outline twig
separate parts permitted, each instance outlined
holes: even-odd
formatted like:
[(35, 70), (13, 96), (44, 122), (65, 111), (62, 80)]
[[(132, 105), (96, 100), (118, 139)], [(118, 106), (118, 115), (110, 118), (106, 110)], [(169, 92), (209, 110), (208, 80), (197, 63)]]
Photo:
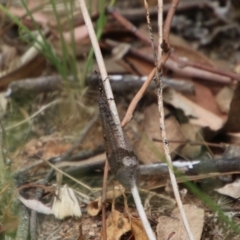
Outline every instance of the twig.
[(127, 123), (131, 120), (133, 115), (133, 111), (134, 111), (139, 101), (143, 96), (145, 92), (155, 75), (156, 71), (156, 70), (154, 67), (153, 69), (149, 75), (148, 76), (147, 80), (145, 81), (140, 89), (134, 97), (131, 102), (128, 108), (123, 120), (122, 121), (122, 127), (125, 127)]
[[(200, 141), (196, 141), (189, 139), (185, 140), (168, 140), (169, 143), (177, 143), (188, 144), (193, 146), (197, 145), (201, 145), (206, 146), (213, 147), (226, 149), (226, 148), (228, 144), (222, 143), (215, 143)], [(157, 142), (161, 142), (163, 141), (162, 139), (152, 138), (152, 140)], [(240, 144), (235, 144), (238, 145)]]
[[(121, 131), (118, 132), (122, 134), (121, 139), (125, 139), (123, 132), (121, 128), (120, 120), (118, 114), (114, 100), (106, 69), (97, 39), (94, 31), (92, 23), (87, 10), (86, 5), (84, 0), (79, 0), (79, 2), (83, 17), (86, 25), (88, 29), (89, 34), (92, 44), (97, 61), (104, 87), (106, 96), (108, 100), (109, 106), (113, 116), (115, 124), (119, 127)], [(135, 202), (137, 201), (136, 206), (138, 210), (141, 219), (144, 223), (149, 220), (147, 220), (146, 214), (143, 208), (143, 206), (139, 207), (141, 204), (141, 200), (135, 182), (131, 188), (132, 192)], [(154, 240), (156, 239), (152, 230), (149, 223), (147, 224), (143, 224), (143, 226), (150, 240)]]
[(117, 110), (114, 100), (112, 91), (107, 73), (105, 65), (103, 59), (98, 42), (97, 38), (95, 34), (93, 26), (84, 0), (78, 0), (79, 2), (83, 17), (89, 33), (89, 36), (91, 40), (95, 55), (98, 65), (101, 77), (103, 81), (103, 83), (107, 98), (108, 98), (109, 106), (115, 118), (116, 123), (120, 126), (120, 121)]
[(103, 240), (107, 239), (106, 226), (106, 198), (107, 186), (108, 170), (109, 168), (108, 161), (105, 161), (104, 174), (103, 180), (102, 195), (102, 200), (101, 198), (102, 202), (102, 238)]
[(156, 238), (152, 230), (149, 222), (146, 216), (146, 214), (142, 204), (141, 199), (139, 195), (139, 192), (136, 185), (131, 188), (132, 195), (134, 199), (136, 206), (136, 207), (138, 210), (139, 215), (141, 219), (143, 226), (149, 239), (150, 240), (155, 240)]
[(165, 126), (164, 113), (163, 103), (162, 86), (161, 78), (158, 72), (162, 70), (161, 58), (165, 55), (169, 56), (170, 51), (169, 44), (169, 36), (170, 28), (173, 17), (175, 13), (175, 10), (180, 0), (173, 0), (166, 19), (163, 31), (162, 30), (162, 12), (163, 0), (158, 0), (159, 14), (160, 21), (158, 22), (159, 26), (159, 41), (161, 44), (162, 50), (160, 50), (158, 54), (160, 67), (158, 63), (158, 71), (156, 72), (157, 84), (158, 107), (160, 116), (159, 123), (160, 121), (160, 127), (162, 135), (164, 151), (168, 165), (171, 182), (176, 201), (180, 212), (185, 229), (190, 240), (194, 240), (194, 238), (189, 225), (183, 206), (180, 195), (175, 175), (174, 176), (172, 161), (170, 154), (169, 148), (169, 144), (167, 139), (167, 135)]
[(207, 71), (209, 72), (218, 74), (233, 79), (240, 81), (240, 76), (237, 74), (232, 72), (226, 71), (219, 69), (207, 66), (207, 65), (197, 63), (188, 61), (185, 61), (180, 58), (176, 54), (172, 53), (171, 54), (171, 58), (175, 61), (179, 63), (183, 68), (187, 66), (193, 67), (196, 68)]
[(120, 23), (128, 30), (130, 31), (138, 37), (142, 41), (151, 44), (148, 37), (147, 37), (140, 32), (135, 25), (134, 25), (120, 14), (119, 13), (116, 9), (111, 8), (107, 8), (108, 12), (109, 13)]
[[(179, 11), (183, 11), (198, 7), (199, 8), (208, 7), (213, 9), (214, 11), (214, 7), (213, 6), (209, 0), (185, 0), (181, 2), (180, 2), (177, 10)], [(130, 20), (142, 20), (143, 17), (146, 16), (145, 9), (141, 8), (128, 9), (120, 10), (119, 11), (121, 15)], [(150, 7), (149, 10), (151, 16), (155, 16), (158, 14), (158, 10), (155, 5), (154, 7)], [(163, 5), (163, 12), (166, 13), (167, 13), (171, 6), (170, 2)]]

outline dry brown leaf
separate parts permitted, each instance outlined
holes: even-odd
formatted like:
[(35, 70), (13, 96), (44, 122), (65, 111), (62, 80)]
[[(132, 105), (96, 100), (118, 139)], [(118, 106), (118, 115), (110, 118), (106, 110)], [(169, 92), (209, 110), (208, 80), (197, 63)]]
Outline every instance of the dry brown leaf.
[(39, 75), (43, 70), (46, 62), (43, 56), (39, 55), (35, 57), (28, 62), (20, 66), (16, 69), (12, 70), (12, 71), (5, 75), (0, 77), (0, 90), (5, 90), (12, 81), (15, 81), (20, 80), (26, 78), (35, 77)]
[[(164, 151), (162, 142), (153, 142), (152, 138), (161, 139), (161, 133), (159, 125), (159, 116), (158, 109), (156, 104), (153, 104), (145, 109), (144, 112), (145, 113), (144, 120), (144, 128), (143, 130), (144, 134), (142, 134), (141, 139), (134, 144), (135, 151), (139, 159), (145, 164), (154, 162), (158, 162), (164, 159)], [(169, 116), (165, 121), (166, 131), (168, 136), (168, 140), (185, 141), (185, 139), (181, 132), (179, 125), (174, 116)], [(170, 143), (170, 152), (173, 153), (182, 143)], [(168, 112), (165, 108), (165, 116)], [(157, 152), (154, 150), (157, 149)]]
[[(188, 239), (188, 236), (186, 232), (183, 224), (181, 218), (178, 207), (172, 211), (171, 217), (163, 216), (162, 216), (158, 219), (159, 223), (157, 227), (157, 230), (158, 240), (164, 240), (168, 239), (171, 234), (171, 240), (184, 240)], [(200, 240), (201, 238), (204, 222), (204, 211), (203, 209), (193, 205), (187, 204), (183, 206), (192, 232), (195, 240)]]
[(216, 97), (215, 97), (210, 89), (210, 88), (198, 83), (199, 82), (194, 82), (194, 90), (195, 94), (193, 95), (188, 95), (187, 98), (188, 98), (200, 106), (209, 111), (217, 115), (218, 116), (222, 117), (223, 115), (221, 111), (219, 109), (216, 101)]
[(229, 113), (230, 108), (230, 104), (234, 94), (234, 92), (233, 88), (229, 87), (230, 86), (226, 86), (222, 88), (216, 96), (216, 100), (218, 107), (222, 113)]
[(213, 113), (203, 108), (190, 100), (184, 96), (180, 93), (177, 92), (172, 89), (168, 88), (163, 92), (164, 101), (170, 104), (176, 108), (183, 110), (186, 116), (192, 117), (196, 119), (190, 119), (190, 122), (197, 125), (204, 127), (208, 127), (213, 130), (218, 130), (223, 126), (224, 122), (224, 118), (220, 117)]
[[(88, 204), (87, 209), (89, 215), (94, 216), (98, 215), (101, 210), (102, 206), (102, 197), (100, 197), (96, 199)], [(109, 202), (113, 202), (111, 201), (117, 198), (120, 197), (125, 190), (124, 189), (120, 184), (119, 186), (115, 186), (114, 189), (107, 191), (106, 197), (106, 201)]]
[(71, 44), (73, 40), (73, 35), (74, 37), (74, 42), (78, 43), (83, 39), (87, 37), (88, 37), (88, 31), (86, 26), (84, 25), (80, 26), (79, 26), (73, 29), (73, 31), (65, 32), (64, 31), (63, 36), (67, 43)]
[(97, 199), (89, 203), (87, 207), (87, 211), (90, 216), (97, 216), (101, 210), (101, 198), (97, 198)]
[(120, 240), (123, 235), (131, 230), (131, 224), (130, 220), (119, 212), (115, 210), (113, 210), (109, 216), (106, 221), (107, 231), (107, 240)]
[(214, 66), (213, 62), (206, 56), (200, 52), (192, 48), (190, 44), (181, 37), (170, 33), (169, 38), (171, 46), (174, 49), (174, 53), (180, 57), (183, 57), (188, 60), (192, 62), (197, 62), (195, 63), (203, 64), (207, 66)]
[(137, 218), (131, 217), (131, 229), (132, 233), (136, 240), (148, 240), (148, 238), (143, 227), (141, 220)]
[(221, 188), (215, 189), (215, 191), (221, 194), (229, 196), (233, 198), (238, 199), (240, 198), (240, 178), (237, 178), (235, 181), (229, 184), (227, 184), (223, 187)]
[(234, 88), (231, 86), (225, 86), (220, 90), (216, 96), (216, 101), (219, 108), (221, 112), (228, 114), (230, 110), (230, 106), (232, 99), (234, 95)]

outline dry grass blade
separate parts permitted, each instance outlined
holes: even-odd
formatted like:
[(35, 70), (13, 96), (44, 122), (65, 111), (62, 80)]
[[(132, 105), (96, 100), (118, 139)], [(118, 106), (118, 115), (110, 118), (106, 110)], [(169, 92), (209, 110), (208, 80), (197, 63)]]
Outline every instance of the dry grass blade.
[(162, 56), (166, 55), (169, 56), (169, 39), (168, 41), (169, 35), (170, 27), (175, 10), (180, 0), (173, 0), (165, 22), (164, 29), (163, 28), (162, 21), (163, 11), (162, 13), (163, 5), (163, 0), (158, 0), (159, 14), (158, 13), (159, 35), (159, 43), (162, 46), (158, 48), (158, 58), (159, 56), (158, 68), (156, 72), (157, 84), (158, 107), (160, 116), (159, 120), (160, 124), (160, 127), (162, 135), (164, 150), (168, 165), (171, 182), (173, 189), (174, 194), (180, 213), (183, 223), (189, 239), (193, 240), (194, 238), (191, 230), (184, 210), (179, 191), (176, 178), (173, 171), (172, 160), (170, 155), (169, 146), (167, 135), (165, 127), (164, 112), (163, 104), (162, 83), (160, 75), (162, 70), (162, 65), (159, 66), (161, 63)]

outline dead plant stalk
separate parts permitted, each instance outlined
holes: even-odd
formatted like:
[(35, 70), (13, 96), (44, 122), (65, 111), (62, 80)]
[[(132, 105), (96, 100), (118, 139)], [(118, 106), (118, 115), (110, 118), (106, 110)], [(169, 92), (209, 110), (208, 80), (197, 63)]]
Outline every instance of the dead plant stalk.
[(173, 17), (177, 6), (180, 0), (173, 0), (166, 19), (165, 24), (163, 30), (163, 0), (158, 0), (158, 17), (159, 39), (158, 56), (159, 60), (156, 64), (156, 68), (157, 68), (156, 72), (157, 90), (158, 104), (158, 108), (160, 116), (159, 119), (162, 136), (164, 150), (168, 165), (169, 173), (171, 182), (173, 189), (174, 194), (180, 213), (185, 229), (190, 240), (194, 240), (194, 238), (189, 225), (183, 206), (180, 195), (177, 182), (173, 170), (172, 160), (170, 154), (169, 147), (169, 143), (167, 139), (167, 135), (165, 126), (164, 115), (163, 101), (162, 88), (161, 73), (163, 65), (162, 66), (161, 60), (164, 55), (167, 55), (167, 59), (170, 55), (169, 36), (170, 28)]
[[(114, 118), (115, 124), (120, 127), (121, 127), (120, 121), (115, 103), (113, 100), (113, 96), (106, 69), (100, 49), (98, 42), (88, 11), (84, 0), (79, 0), (80, 7), (82, 12), (83, 18), (88, 30), (90, 39), (94, 50), (95, 55), (98, 65), (101, 77), (102, 78), (105, 91), (107, 98), (109, 101), (109, 106)], [(148, 220), (142, 204), (136, 184), (134, 184), (134, 186), (130, 188), (140, 217), (144, 228), (149, 239), (151, 240), (155, 240), (156, 238), (152, 230)]]

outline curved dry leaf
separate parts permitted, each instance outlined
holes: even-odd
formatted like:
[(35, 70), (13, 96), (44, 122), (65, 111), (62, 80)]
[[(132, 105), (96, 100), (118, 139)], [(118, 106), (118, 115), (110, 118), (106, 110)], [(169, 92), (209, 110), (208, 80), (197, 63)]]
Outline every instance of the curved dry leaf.
[(98, 198), (95, 200), (89, 203), (87, 207), (87, 211), (90, 216), (97, 216), (101, 210), (101, 198), (102, 197)]
[(170, 104), (176, 108), (183, 110), (186, 116), (190, 116), (196, 119), (190, 119), (190, 122), (197, 125), (204, 127), (208, 127), (211, 129), (216, 131), (220, 129), (223, 125), (225, 121), (224, 119), (209, 111), (198, 105), (187, 98), (181, 94), (169, 88), (164, 91), (163, 95), (164, 101)]
[(148, 238), (143, 227), (141, 220), (137, 218), (131, 217), (131, 229), (132, 233), (136, 240), (148, 240)]
[(221, 194), (229, 196), (236, 199), (239, 199), (240, 195), (240, 180), (239, 178), (237, 179), (233, 182), (225, 185), (225, 186), (221, 188), (215, 189), (215, 191)]
[(131, 224), (129, 219), (119, 212), (115, 210), (113, 210), (109, 216), (106, 221), (107, 231), (107, 240), (120, 240), (123, 235), (131, 230)]
[(233, 88), (228, 86), (224, 86), (216, 96), (216, 102), (218, 106), (218, 107), (222, 113), (229, 113), (231, 100), (232, 100), (234, 92)]
[[(94, 216), (98, 215), (101, 210), (102, 204), (102, 197), (100, 197), (96, 199), (88, 204), (87, 209), (89, 215)], [(125, 190), (122, 185), (118, 185), (120, 186), (115, 186), (113, 190), (111, 190), (107, 191), (106, 197), (106, 201), (109, 202), (113, 202), (111, 201), (119, 197), (120, 197)]]

